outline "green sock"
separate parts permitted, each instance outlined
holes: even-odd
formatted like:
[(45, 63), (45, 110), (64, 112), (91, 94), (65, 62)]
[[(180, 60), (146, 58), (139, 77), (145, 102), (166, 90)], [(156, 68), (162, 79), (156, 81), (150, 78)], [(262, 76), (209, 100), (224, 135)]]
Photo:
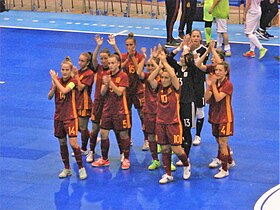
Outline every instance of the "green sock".
[(207, 27), (203, 30), (205, 31), (206, 43), (208, 44), (210, 42), (212, 29), (209, 27)]

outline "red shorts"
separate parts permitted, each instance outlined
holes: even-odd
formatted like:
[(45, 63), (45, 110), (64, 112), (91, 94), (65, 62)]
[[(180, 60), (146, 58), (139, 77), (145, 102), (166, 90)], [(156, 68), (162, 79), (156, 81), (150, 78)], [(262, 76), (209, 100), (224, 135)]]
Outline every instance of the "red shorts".
[(91, 121), (95, 123), (98, 123), (99, 124), (101, 119), (103, 107), (104, 105), (104, 100), (94, 100), (92, 110), (91, 117)]
[(79, 117), (90, 117), (91, 115), (91, 109), (80, 109), (82, 110), (77, 110), (77, 113)]
[(222, 137), (233, 136), (233, 122), (229, 123), (215, 124), (212, 124), (212, 132), (213, 136), (218, 137)]
[(144, 93), (138, 93), (140, 94), (135, 94), (127, 95), (127, 102), (129, 110), (132, 108), (132, 104), (134, 105), (135, 109), (142, 109), (144, 101)]
[(169, 144), (173, 146), (181, 145), (182, 143), (182, 127), (180, 123), (170, 124), (158, 124), (157, 122), (156, 127), (156, 135), (157, 143), (163, 145)]
[(156, 130), (156, 114), (143, 113), (143, 129), (146, 133), (151, 134), (155, 134)]
[(55, 120), (54, 123), (54, 133), (55, 137), (60, 138), (64, 138), (68, 135), (70, 137), (77, 137), (78, 133), (78, 119), (73, 119), (69, 120), (65, 120), (63, 121)]
[(102, 115), (100, 123), (100, 128), (107, 130), (123, 131), (128, 129), (131, 128), (130, 118), (129, 115), (128, 115), (122, 114), (124, 115), (112, 115), (108, 117), (103, 117)]

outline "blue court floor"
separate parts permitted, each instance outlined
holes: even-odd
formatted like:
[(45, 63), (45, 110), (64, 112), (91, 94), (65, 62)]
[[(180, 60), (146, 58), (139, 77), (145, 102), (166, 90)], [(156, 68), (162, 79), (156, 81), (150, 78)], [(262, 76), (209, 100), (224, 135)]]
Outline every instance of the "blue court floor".
[[(61, 62), (68, 54), (77, 66), (78, 57), (81, 52), (95, 50), (94, 33), (100, 33), (106, 40), (109, 33), (119, 34), (116, 39), (121, 52), (125, 52), (124, 41), (128, 32), (132, 31), (136, 34), (138, 51), (142, 47), (150, 48), (165, 41), (164, 21), (151, 19), (139, 19), (67, 14), (12, 11), (0, 13), (0, 172), (0, 210), (27, 210), (110, 209), (147, 209), (156, 210), (171, 209), (210, 210), (231, 209), (246, 210), (253, 209), (257, 201), (265, 192), (279, 184), (279, 39), (262, 42), (269, 51), (263, 60), (244, 58), (241, 54), (250, 48), (243, 33), (242, 25), (232, 25), (230, 36), (233, 57), (227, 58), (231, 69), (231, 80), (234, 86), (233, 105), (235, 120), (235, 134), (229, 141), (234, 153), (236, 165), (230, 172), (230, 177), (219, 180), (212, 178), (218, 169), (208, 169), (208, 163), (216, 156), (217, 146), (211, 134), (211, 129), (206, 117), (202, 133), (202, 142), (200, 146), (192, 148), (190, 156), (192, 167), (191, 180), (185, 181), (182, 177), (183, 170), (179, 166), (173, 174), (175, 182), (164, 185), (157, 183), (164, 172), (162, 167), (155, 171), (147, 171), (151, 159), (150, 153), (141, 151), (143, 136), (140, 123), (135, 110), (133, 108), (133, 125), (132, 136), (134, 144), (131, 148), (131, 168), (125, 171), (120, 168), (119, 154), (114, 134), (109, 134), (111, 143), (109, 156), (111, 164), (109, 167), (95, 168), (84, 161), (89, 178), (81, 182), (78, 177), (78, 171), (74, 158), (70, 158), (73, 175), (65, 179), (59, 179), (58, 174), (63, 167), (60, 157), (58, 140), (53, 136), (54, 101), (47, 100), (47, 95), (51, 85), (49, 70), (54, 69), (59, 71)], [(270, 206), (270, 210), (279, 209), (279, 198), (275, 205)], [(279, 28), (274, 27), (270, 32), (279, 36)], [(96, 145), (96, 158), (100, 156), (100, 145)], [(194, 28), (204, 29), (202, 23), (195, 23)], [(266, 200), (257, 209), (268, 209), (263, 204)], [(109, 47), (106, 41), (103, 47)], [(178, 161), (174, 155), (173, 160)]]

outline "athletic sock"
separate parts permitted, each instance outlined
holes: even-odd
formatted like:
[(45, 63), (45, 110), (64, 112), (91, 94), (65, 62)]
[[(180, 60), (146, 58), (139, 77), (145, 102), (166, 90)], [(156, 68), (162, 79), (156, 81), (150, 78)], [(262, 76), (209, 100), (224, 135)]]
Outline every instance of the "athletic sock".
[(196, 124), (196, 135), (199, 136), (200, 136), (202, 129), (204, 121), (204, 118), (200, 118), (202, 119), (197, 119)]
[(206, 43), (207, 45), (210, 41), (211, 40), (212, 28), (208, 27), (204, 28), (204, 30), (206, 39)]
[(166, 174), (170, 176), (171, 174), (171, 152), (169, 151), (167, 152), (162, 152), (162, 160)]
[(74, 148), (72, 147), (75, 157), (76, 161), (78, 165), (79, 169), (83, 168), (82, 160), (81, 149), (79, 146), (76, 148)]
[(109, 140), (108, 138), (106, 139), (101, 139), (101, 149), (102, 157), (105, 161), (106, 160), (108, 159), (108, 155), (110, 144), (109, 145)]
[(82, 150), (85, 151), (87, 150), (87, 146), (89, 137), (89, 130), (88, 129), (86, 130), (82, 130), (81, 133), (82, 146)]
[(60, 152), (62, 160), (64, 164), (64, 166), (67, 170), (68, 169), (70, 168), (69, 157), (68, 147), (66, 143), (65, 145), (60, 145)]

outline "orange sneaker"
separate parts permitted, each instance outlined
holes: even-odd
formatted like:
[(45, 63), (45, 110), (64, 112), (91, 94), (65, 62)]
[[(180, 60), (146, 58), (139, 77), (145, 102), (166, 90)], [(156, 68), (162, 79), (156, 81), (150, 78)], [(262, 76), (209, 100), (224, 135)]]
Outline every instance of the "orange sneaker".
[(249, 51), (245, 53), (244, 52), (243, 56), (253, 58), (255, 57), (255, 55), (254, 51)]
[(97, 167), (105, 166), (109, 166), (110, 164), (109, 160), (104, 160), (103, 158), (99, 158), (98, 160), (93, 162), (92, 165), (92, 166)]
[(122, 166), (121, 166), (123, 170), (125, 170), (130, 168), (130, 161), (129, 160), (125, 158), (122, 163)]

